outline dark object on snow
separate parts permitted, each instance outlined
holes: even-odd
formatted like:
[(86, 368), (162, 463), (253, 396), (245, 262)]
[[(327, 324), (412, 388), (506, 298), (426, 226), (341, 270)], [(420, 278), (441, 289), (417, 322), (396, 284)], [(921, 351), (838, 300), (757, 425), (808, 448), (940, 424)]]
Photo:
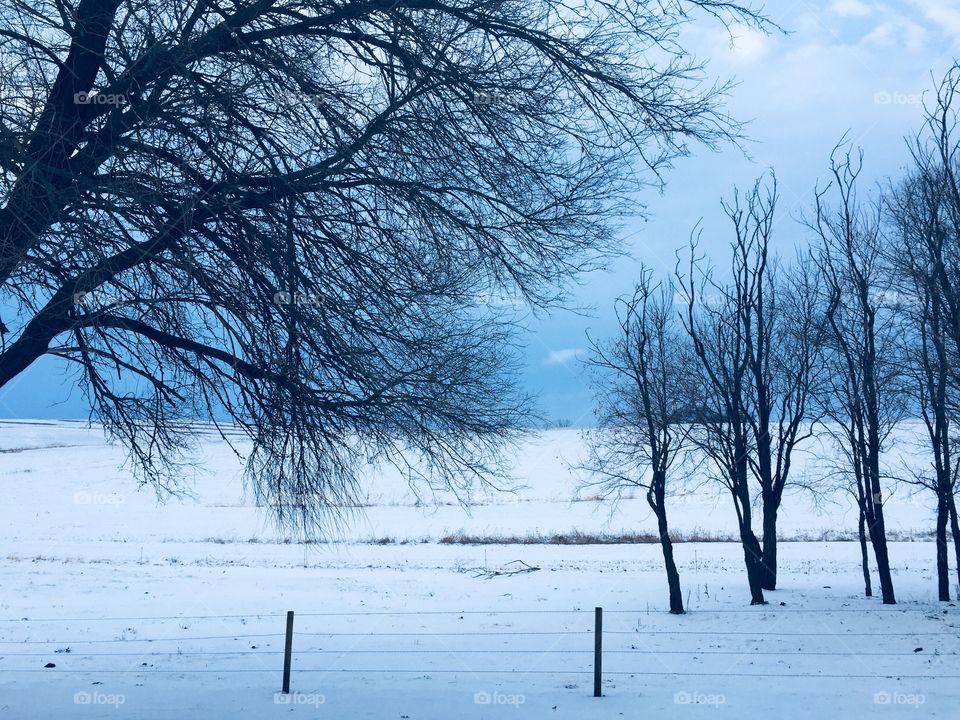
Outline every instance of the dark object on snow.
[[(542, 568), (538, 566), (532, 566), (521, 560), (516, 560), (508, 563), (500, 570), (493, 570), (485, 568), (471, 568), (466, 572), (472, 572), (475, 578), (483, 577), (488, 579), (503, 576), (510, 576), (538, 571)], [(509, 566), (519, 564), (518, 568), (511, 568)]]

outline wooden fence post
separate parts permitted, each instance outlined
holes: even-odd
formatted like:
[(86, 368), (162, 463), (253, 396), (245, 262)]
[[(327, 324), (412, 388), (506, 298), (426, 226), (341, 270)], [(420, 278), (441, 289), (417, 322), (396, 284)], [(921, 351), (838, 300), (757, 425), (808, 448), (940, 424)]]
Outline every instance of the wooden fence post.
[(602, 657), (602, 607), (595, 607), (595, 637), (594, 660), (594, 697), (601, 697)]
[(287, 613), (283, 671), (282, 690), (283, 694), (289, 694), (290, 688), (290, 681), (292, 654), (294, 611), (288, 611)]

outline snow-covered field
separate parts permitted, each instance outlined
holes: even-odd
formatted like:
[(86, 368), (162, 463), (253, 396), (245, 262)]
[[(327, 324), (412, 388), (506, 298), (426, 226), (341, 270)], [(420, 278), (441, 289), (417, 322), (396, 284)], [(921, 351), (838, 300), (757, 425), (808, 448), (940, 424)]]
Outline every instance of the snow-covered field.
[[(237, 464), (227, 447), (210, 435), (203, 443), (204, 472), (191, 479), (193, 496), (158, 503), (152, 489), (139, 490), (120, 465), (124, 454), (80, 423), (0, 423), (0, 476), (7, 510), (0, 573), (0, 718), (242, 718), (297, 717), (370, 718), (867, 717), (958, 717), (960, 694), (960, 609), (936, 601), (928, 501), (898, 489), (888, 503), (891, 530), (910, 541), (892, 543), (891, 552), (900, 604), (892, 610), (862, 596), (857, 543), (821, 541), (853, 532), (857, 516), (841, 493), (816, 502), (802, 493), (788, 498), (783, 514), (783, 535), (807, 540), (782, 545), (781, 586), (765, 607), (749, 608), (741, 551), (735, 543), (681, 543), (676, 550), (690, 614), (677, 618), (662, 612), (666, 590), (656, 545), (463, 545), (438, 542), (448, 536), (512, 536), (650, 531), (652, 520), (642, 498), (623, 500), (615, 510), (578, 490), (569, 468), (582, 450), (576, 430), (549, 431), (523, 448), (518, 461), (516, 494), (479, 493), (469, 513), (446, 496), (420, 501), (390, 472), (370, 478), (367, 501), (338, 544), (290, 544), (244, 496)], [(735, 530), (728, 501), (707, 487), (675, 501), (673, 523), (683, 533), (722, 538)], [(592, 696), (593, 607), (604, 607), (604, 698)], [(292, 695), (278, 698), (286, 610), (296, 610)], [(518, 560), (540, 570), (488, 578), (482, 571), (518, 568)]]

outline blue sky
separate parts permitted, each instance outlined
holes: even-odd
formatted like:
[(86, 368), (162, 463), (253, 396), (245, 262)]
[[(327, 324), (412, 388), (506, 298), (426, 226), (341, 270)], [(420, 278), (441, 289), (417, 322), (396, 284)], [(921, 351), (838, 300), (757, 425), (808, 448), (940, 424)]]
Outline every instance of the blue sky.
[[(922, 118), (921, 97), (960, 55), (960, 0), (902, 0), (898, 2), (874, 2), (870, 0), (773, 0), (764, 7), (769, 16), (791, 33), (785, 36), (734, 30), (734, 39), (718, 23), (699, 23), (684, 29), (683, 45), (708, 62), (712, 76), (737, 80), (728, 103), (729, 112), (740, 120), (749, 120), (747, 154), (730, 147), (715, 153), (698, 147), (668, 173), (665, 192), (649, 191), (638, 199), (646, 205), (646, 219), (628, 219), (622, 234), (631, 257), (618, 259), (607, 272), (583, 277), (573, 299), (587, 314), (559, 311), (531, 322), (525, 337), (525, 385), (540, 396), (540, 407), (547, 416), (580, 425), (591, 423), (593, 403), (582, 361), (587, 343), (586, 332), (601, 339), (613, 331), (610, 315), (614, 300), (630, 290), (642, 261), (665, 275), (673, 270), (675, 249), (684, 245), (698, 219), (704, 222), (703, 248), (721, 265), (728, 237), (719, 202), (736, 186), (747, 187), (771, 167), (776, 169), (782, 197), (774, 244), (786, 255), (808, 240), (797, 220), (811, 205), (815, 185), (823, 182), (831, 148), (845, 133), (866, 152), (865, 179), (874, 183), (896, 173), (906, 162), (904, 136), (918, 128)], [(40, 362), (0, 391), (0, 417), (85, 417), (88, 411), (81, 395), (67, 382), (61, 364), (51, 360)]]
[(729, 236), (719, 201), (736, 187), (746, 188), (771, 167), (776, 170), (781, 197), (774, 241), (776, 249), (788, 257), (809, 238), (797, 219), (810, 211), (817, 182), (824, 183), (831, 149), (845, 134), (865, 151), (864, 181), (872, 186), (902, 169), (908, 160), (904, 136), (919, 129), (922, 119), (922, 97), (960, 56), (960, 0), (873, 2), (869, 0), (774, 1), (766, 4), (766, 14), (790, 32), (787, 36), (735, 31), (733, 43), (724, 28), (702, 23), (685, 31), (687, 47), (708, 61), (712, 75), (738, 81), (727, 106), (733, 116), (749, 122), (747, 156), (731, 147), (717, 153), (697, 147), (693, 156), (675, 162), (663, 194), (649, 193), (641, 199), (647, 204), (648, 220), (635, 219), (623, 231), (632, 258), (616, 262), (609, 272), (586, 278), (576, 295), (577, 304), (592, 306), (591, 318), (560, 311), (533, 327), (527, 347), (527, 384), (540, 394), (543, 411), (552, 419), (564, 418), (576, 425), (591, 423), (593, 403), (582, 361), (587, 344), (586, 333), (601, 339), (614, 331), (610, 316), (614, 299), (629, 292), (643, 262), (666, 276), (673, 270), (675, 249), (685, 246), (698, 219), (703, 223), (702, 247), (722, 269)]

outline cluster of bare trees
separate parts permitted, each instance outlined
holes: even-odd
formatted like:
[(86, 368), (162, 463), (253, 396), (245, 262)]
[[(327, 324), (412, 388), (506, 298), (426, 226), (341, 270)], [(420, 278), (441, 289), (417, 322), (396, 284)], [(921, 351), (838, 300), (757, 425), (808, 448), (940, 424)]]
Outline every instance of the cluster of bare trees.
[[(933, 494), (936, 502), (936, 559), (939, 599), (950, 600), (950, 538), (960, 581), (960, 532), (957, 515), (958, 465), (956, 416), (960, 400), (960, 143), (956, 127), (960, 68), (955, 68), (939, 87), (927, 109), (925, 126), (911, 141), (913, 164), (906, 176), (868, 194), (861, 187), (863, 156), (841, 143), (830, 158), (829, 183), (817, 189), (813, 210), (804, 221), (811, 243), (789, 260), (771, 251), (778, 220), (776, 179), (772, 174), (722, 206), (730, 223), (730, 265), (721, 272), (698, 253), (699, 229), (670, 277), (657, 283), (645, 267), (633, 295), (620, 302), (618, 338), (595, 346), (594, 362), (600, 369), (599, 429), (591, 435), (591, 467), (610, 492), (633, 485), (644, 487), (658, 520), (669, 582), (671, 612), (683, 612), (666, 511), (681, 456), (696, 458), (698, 472), (718, 482), (729, 493), (738, 524), (752, 604), (765, 603), (764, 591), (777, 589), (777, 520), (786, 487), (800, 482), (790, 474), (796, 449), (813, 436), (830, 440), (841, 460), (802, 482), (809, 488), (837, 477), (857, 502), (865, 593), (871, 595), (871, 550), (884, 604), (896, 603), (888, 549), (884, 499), (896, 482), (910, 483)], [(918, 460), (892, 472), (884, 463), (896, 426), (906, 418), (922, 418), (927, 436)]]
[[(728, 491), (736, 515), (753, 604), (764, 603), (764, 591), (777, 588), (777, 517), (789, 479), (794, 448), (812, 433), (813, 391), (823, 372), (822, 325), (817, 319), (816, 266), (806, 259), (784, 269), (770, 253), (777, 203), (776, 181), (773, 177), (768, 185), (758, 183), (751, 192), (724, 205), (733, 233), (730, 280), (722, 282), (716, 269), (697, 253), (697, 240), (690, 244), (688, 261), (678, 265), (674, 277), (656, 285), (646, 268), (632, 297), (623, 302), (619, 336), (615, 342), (596, 346), (595, 361), (608, 381), (600, 393), (600, 430), (593, 435), (591, 467), (610, 490), (634, 483), (645, 487), (658, 518), (665, 554), (671, 555), (665, 509), (667, 476), (679, 454), (694, 451), (703, 459), (705, 472)], [(676, 572), (667, 558), (672, 612), (682, 612)], [(754, 520), (756, 496), (763, 514), (759, 525)]]

